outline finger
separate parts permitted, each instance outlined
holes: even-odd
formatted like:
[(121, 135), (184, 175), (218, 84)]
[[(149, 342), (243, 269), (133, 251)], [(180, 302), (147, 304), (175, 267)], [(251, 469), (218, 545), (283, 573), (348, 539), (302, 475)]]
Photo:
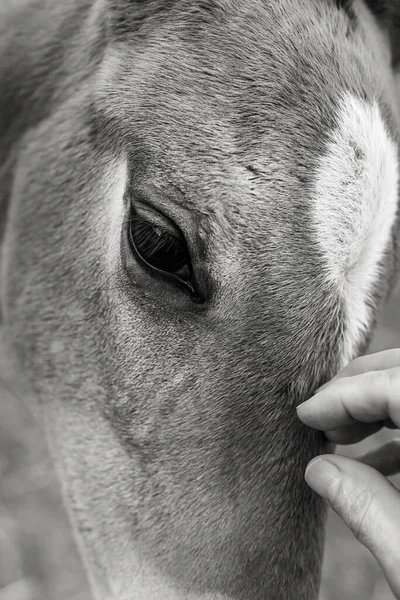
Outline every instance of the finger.
[(400, 438), (397, 438), (390, 441), (382, 446), (370, 451), (362, 456), (356, 458), (357, 460), (372, 467), (381, 473), (382, 475), (387, 476), (394, 475), (400, 472)]
[(349, 377), (368, 372), (400, 367), (400, 348), (396, 348), (379, 352), (372, 354), (359, 357), (353, 360), (328, 382), (319, 388), (318, 392), (330, 385), (330, 383), (342, 378)]
[(348, 425), (356, 421), (367, 423), (382, 421), (389, 418), (398, 426), (400, 425), (400, 367), (390, 369), (365, 373), (337, 380), (298, 407), (297, 408), (298, 415), (302, 422), (309, 426), (320, 430), (327, 431)]
[(347, 457), (335, 455), (325, 455), (313, 460), (308, 466), (305, 476), (307, 484), (323, 497), (344, 521), (354, 534), (358, 540), (368, 548), (379, 562), (396, 597), (400, 598), (400, 493), (385, 477), (369, 466)]
[(383, 422), (369, 423), (354, 422), (353, 424), (327, 431), (325, 431), (325, 436), (331, 441), (337, 444), (345, 445), (357, 443), (369, 436), (379, 431), (383, 426)]
[(384, 427), (391, 429), (397, 429), (396, 425), (389, 419), (385, 419), (384, 421), (373, 423), (367, 423), (355, 422), (349, 425), (330, 430), (325, 432), (325, 436), (334, 443), (344, 445), (357, 443), (379, 431)]

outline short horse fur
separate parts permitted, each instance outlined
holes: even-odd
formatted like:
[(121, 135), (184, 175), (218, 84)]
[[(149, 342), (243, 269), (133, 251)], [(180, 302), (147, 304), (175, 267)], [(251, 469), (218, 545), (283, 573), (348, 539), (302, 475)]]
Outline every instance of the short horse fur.
[[(327, 449), (323, 435), (300, 424), (294, 409), (349, 360), (365, 350), (377, 319), (395, 280), (397, 259), (399, 106), (396, 91), (400, 2), (323, 0), (46, 0), (3, 1), (0, 12), (0, 160), (1, 313), (6, 339), (38, 399), (70, 517), (96, 600), (310, 600), (317, 599), (323, 546), (324, 504), (303, 482), (307, 461)], [(143, 202), (176, 223), (185, 237), (200, 294), (196, 301), (168, 279), (156, 278), (135, 259), (127, 242), (132, 207)]]

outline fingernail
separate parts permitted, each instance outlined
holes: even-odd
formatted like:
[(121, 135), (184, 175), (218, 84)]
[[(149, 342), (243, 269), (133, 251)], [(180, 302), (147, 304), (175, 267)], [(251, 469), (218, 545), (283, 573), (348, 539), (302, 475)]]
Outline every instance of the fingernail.
[(296, 409), (297, 410), (298, 410), (304, 405), (312, 399), (320, 392), (328, 386), (330, 382), (328, 382), (319, 388), (318, 388), (313, 395), (313, 396), (297, 406)]
[(307, 400), (297, 406), (296, 407), (296, 411), (297, 411), (302, 407), (309, 401)]
[(341, 472), (337, 466), (326, 459), (318, 458), (309, 464), (305, 473), (305, 479), (308, 485), (315, 491), (324, 498), (328, 500), (329, 498), (336, 490), (341, 478)]

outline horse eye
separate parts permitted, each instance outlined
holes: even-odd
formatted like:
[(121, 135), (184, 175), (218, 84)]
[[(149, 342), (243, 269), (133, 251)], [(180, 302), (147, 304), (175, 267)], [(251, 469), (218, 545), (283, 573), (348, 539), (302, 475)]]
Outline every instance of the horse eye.
[(169, 278), (173, 282), (186, 289), (192, 296), (196, 295), (192, 276), (193, 272), (188, 248), (183, 235), (177, 226), (160, 213), (147, 207), (137, 207), (131, 206), (128, 233), (129, 245), (134, 256), (151, 274)]

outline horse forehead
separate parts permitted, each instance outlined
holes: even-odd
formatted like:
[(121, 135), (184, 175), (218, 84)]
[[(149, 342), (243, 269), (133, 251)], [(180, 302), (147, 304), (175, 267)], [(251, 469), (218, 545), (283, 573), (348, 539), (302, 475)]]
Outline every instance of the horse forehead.
[[(233, 100), (244, 96), (248, 106), (260, 99), (260, 109), (272, 110), (268, 100), (278, 102), (280, 92), (286, 91), (286, 102), (294, 99), (287, 92), (297, 90), (303, 83), (305, 89), (310, 87), (317, 98), (329, 87), (356, 86), (361, 85), (365, 69), (356, 63), (353, 70), (347, 68), (345, 56), (353, 53), (354, 40), (348, 38), (349, 19), (345, 12), (337, 10), (335, 0), (295, 0), (240, 2), (233, 0), (194, 2), (173, 2), (166, 20), (153, 19), (143, 38), (125, 37), (117, 44), (120, 60), (111, 60), (111, 68), (115, 70), (115, 78), (123, 82), (125, 93), (136, 86), (135, 95), (148, 101), (153, 93), (160, 96), (179, 94), (178, 103), (191, 91), (195, 91), (198, 103), (205, 99), (210, 103), (214, 101), (223, 108), (231, 106)], [(297, 105), (303, 103), (309, 99), (297, 97)], [(354, 82), (354, 74), (360, 70), (362, 74)], [(357, 62), (357, 55), (349, 57)], [(339, 63), (341, 76), (337, 77)]]
[(214, 14), (204, 10), (203, 3), (194, 3), (191, 11), (185, 2), (175, 2), (176, 17), (154, 29), (138, 51), (126, 42), (112, 48), (103, 64), (100, 79), (108, 80), (108, 105), (114, 101), (113, 108), (125, 130), (134, 130), (161, 155), (166, 145), (172, 161), (174, 151), (179, 164), (190, 165), (190, 150), (200, 158), (207, 151), (219, 160), (225, 155), (230, 161), (233, 155), (247, 161), (255, 158), (291, 160), (293, 169), (300, 162), (304, 165), (312, 155), (322, 150), (326, 132), (334, 126), (334, 107), (343, 90), (372, 95), (368, 70), (356, 54), (357, 42), (346, 37), (349, 19), (344, 11), (332, 10), (336, 2), (324, 1), (286, 0), (282, 2), (212, 2), (206, 3), (221, 9), (224, 19), (202, 21), (200, 16)]
[[(331, 133), (337, 125), (338, 108), (345, 93), (355, 97), (365, 97), (371, 104), (378, 91), (369, 70), (357, 53), (358, 33), (348, 37), (349, 17), (344, 11), (334, 10), (335, 1), (287, 0), (278, 3), (257, 1), (252, 3), (222, 0), (217, 2), (193, 3), (190, 11), (186, 2), (177, 2), (172, 5), (180, 16), (155, 29), (149, 42), (137, 53), (123, 44), (109, 54), (101, 74), (110, 93), (104, 104), (117, 116), (124, 131), (135, 131), (161, 167), (160, 177), (169, 175), (186, 192), (186, 198), (196, 206), (200, 204), (231, 213), (233, 209), (246, 212), (253, 222), (260, 221), (260, 210), (271, 223), (266, 207), (271, 211), (281, 202), (276, 214), (275, 229), (294, 218), (292, 212), (305, 199), (309, 200), (319, 156), (324, 155)], [(213, 14), (204, 10), (205, 4), (219, 10), (225, 19), (202, 22), (200, 16)], [(366, 125), (362, 119), (356, 119), (357, 127)], [(310, 204), (305, 202), (303, 212)]]

